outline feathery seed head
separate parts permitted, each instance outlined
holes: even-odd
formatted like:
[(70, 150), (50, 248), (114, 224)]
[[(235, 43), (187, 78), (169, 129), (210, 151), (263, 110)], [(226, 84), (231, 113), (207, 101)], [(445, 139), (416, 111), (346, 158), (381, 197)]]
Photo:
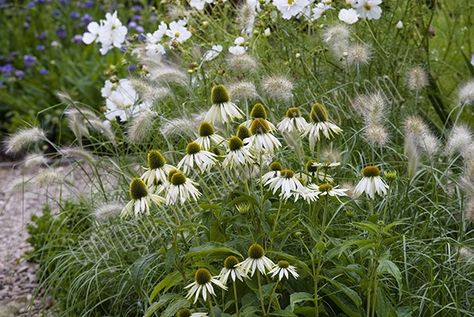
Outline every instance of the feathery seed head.
[(166, 163), (166, 161), (160, 151), (156, 150), (152, 150), (148, 152), (147, 160), (148, 162), (148, 167), (151, 169), (157, 169), (163, 167)]
[(211, 99), (213, 104), (219, 104), (226, 103), (230, 101), (230, 98), (227, 90), (225, 86), (221, 84), (213, 87), (211, 93)]
[(357, 44), (353, 44), (348, 47), (346, 60), (348, 65), (363, 65), (368, 64), (371, 58), (371, 53), (370, 49), (367, 45)]
[(285, 77), (281, 76), (273, 76), (265, 78), (262, 82), (262, 88), (265, 94), (269, 97), (277, 100), (288, 101), (292, 99), (293, 84), (290, 80)]
[(470, 104), (474, 103), (474, 80), (471, 80), (461, 86), (458, 92), (458, 98), (461, 104)]
[(326, 107), (320, 103), (315, 103), (312, 107), (310, 115), (311, 120), (316, 123), (321, 122), (327, 122), (328, 120), (328, 113)]
[(16, 154), (25, 149), (29, 146), (38, 142), (46, 138), (44, 131), (42, 129), (35, 127), (27, 129), (21, 130), (10, 136), (8, 138), (6, 141), (6, 153)]
[(248, 256), (252, 259), (259, 259), (263, 257), (264, 255), (264, 251), (263, 247), (259, 244), (257, 243), (255, 243), (251, 245), (248, 250)]
[(375, 146), (383, 146), (387, 143), (389, 138), (386, 129), (383, 125), (376, 124), (372, 124), (367, 126), (364, 130), (364, 134), (366, 138), (369, 143)]
[(422, 89), (428, 85), (428, 76), (424, 68), (420, 66), (415, 66), (408, 71), (407, 76), (407, 85), (410, 90), (414, 91), (418, 91)]
[(186, 148), (186, 153), (189, 155), (195, 154), (200, 152), (201, 150), (201, 146), (196, 142), (195, 141), (188, 143), (188, 144)]
[(258, 94), (255, 86), (252, 82), (243, 81), (239, 82), (233, 83), (228, 86), (229, 93), (232, 98), (232, 100), (237, 100), (254, 99), (258, 97)]
[(204, 285), (210, 282), (212, 277), (211, 278), (211, 274), (208, 269), (202, 268), (201, 268), (197, 270), (195, 274), (195, 281), (200, 285)]
[(230, 269), (234, 269), (237, 264), (239, 263), (238, 259), (234, 256), (228, 256), (224, 261), (224, 267), (230, 270)]
[(380, 176), (380, 169), (376, 166), (367, 166), (363, 169), (362, 173), (364, 177), (375, 177)]
[(269, 132), (270, 128), (268, 124), (265, 119), (259, 118), (257, 118), (253, 120), (250, 128), (250, 131), (252, 135), (259, 134), (264, 134)]
[(232, 70), (233, 72), (240, 73), (255, 73), (258, 68), (258, 65), (256, 59), (251, 56), (247, 54), (238, 55), (234, 55), (230, 54), (230, 55), (227, 59), (228, 69)]
[(199, 134), (201, 137), (205, 137), (213, 135), (215, 133), (214, 128), (212, 124), (208, 122), (202, 122), (199, 127)]
[(237, 137), (238, 137), (242, 140), (246, 139), (246, 138), (250, 137), (250, 133), (249, 129), (245, 126), (244, 125), (240, 125), (237, 130)]
[(229, 139), (229, 148), (231, 151), (235, 151), (238, 150), (243, 147), (243, 143), (241, 139), (239, 137), (235, 136), (234, 136)]
[(137, 200), (147, 196), (148, 194), (147, 186), (146, 185), (143, 181), (143, 180), (137, 177), (136, 177), (131, 180), (129, 191), (130, 191), (130, 195), (133, 200)]

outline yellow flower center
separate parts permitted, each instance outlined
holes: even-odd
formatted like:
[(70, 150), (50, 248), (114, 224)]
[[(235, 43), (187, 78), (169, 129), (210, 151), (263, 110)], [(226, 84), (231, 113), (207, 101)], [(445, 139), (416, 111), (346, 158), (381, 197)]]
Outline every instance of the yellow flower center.
[(364, 177), (376, 177), (380, 175), (380, 169), (376, 166), (367, 166), (363, 169), (363, 173), (362, 171)]
[(179, 37), (181, 33), (177, 31), (177, 32), (174, 33), (174, 35), (177, 39)]
[(295, 1), (296, 0), (287, 0), (288, 4), (289, 5), (293, 5)]
[(211, 276), (210, 272), (206, 269), (205, 268), (201, 268), (197, 270), (195, 274), (195, 282), (196, 280), (197, 284), (202, 285), (206, 284), (211, 281)]

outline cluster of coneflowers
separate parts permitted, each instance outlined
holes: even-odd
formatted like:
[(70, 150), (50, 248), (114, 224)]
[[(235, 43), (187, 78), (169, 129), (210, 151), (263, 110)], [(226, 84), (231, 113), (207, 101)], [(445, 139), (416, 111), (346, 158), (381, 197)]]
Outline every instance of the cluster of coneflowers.
[[(248, 250), (248, 257), (241, 262), (234, 256), (228, 256), (224, 261), (224, 265), (220, 272), (217, 276), (212, 276), (211, 272), (205, 268), (199, 268), (195, 273), (193, 282), (185, 287), (188, 291), (186, 298), (193, 300), (194, 305), (200, 297), (211, 306), (211, 296), (216, 296), (214, 285), (225, 291), (228, 290), (227, 284), (232, 281), (237, 313), (238, 311), (238, 298), (235, 284), (239, 279), (242, 283), (246, 278), (253, 278), (256, 274), (260, 293), (262, 286), (261, 276), (270, 275), (272, 279), (277, 277), (277, 283), (274, 287), (276, 288), (279, 282), (292, 278), (297, 279), (299, 276), (295, 267), (285, 260), (281, 260), (275, 263), (272, 260), (265, 256), (265, 252), (263, 247), (257, 243), (253, 243)], [(197, 316), (208, 316), (204, 313), (193, 313)], [(266, 310), (262, 302), (262, 309), (264, 313)], [(190, 310), (186, 309), (182, 311), (187, 312)]]
[[(229, 94), (223, 85), (217, 85), (213, 87), (211, 95), (212, 105), (199, 127), (198, 138), (186, 145), (186, 153), (176, 166), (169, 165), (161, 152), (157, 150), (151, 150), (148, 154), (148, 166), (141, 178), (134, 178), (130, 185), (131, 200), (122, 211), (122, 215), (149, 213), (151, 203), (173, 205), (197, 201), (201, 195), (197, 183), (188, 177), (193, 173), (208, 173), (216, 166), (233, 175), (239, 180), (251, 178), (256, 178), (274, 194), (278, 194), (285, 201), (292, 199), (297, 200), (302, 199), (309, 203), (317, 201), (320, 196), (331, 196), (338, 197), (347, 196), (346, 190), (334, 185), (330, 176), (325, 173), (327, 169), (338, 166), (338, 162), (321, 163), (312, 161), (307, 164), (306, 168), (311, 177), (302, 173), (296, 173), (290, 169), (284, 168), (277, 161), (270, 164), (276, 151), (283, 145), (275, 135), (278, 129), (285, 139), (298, 140), (308, 139), (310, 149), (312, 153), (322, 138), (330, 140), (342, 133), (342, 129), (330, 121), (327, 109), (321, 103), (316, 103), (312, 106), (309, 117), (309, 122), (302, 116), (299, 108), (293, 106), (287, 110), (286, 115), (276, 126), (269, 121), (265, 107), (260, 103), (255, 104), (250, 113), (250, 118), (239, 125), (235, 134), (227, 140), (216, 132), (215, 125), (231, 132), (233, 121), (244, 118), (242, 110), (230, 100)], [(363, 177), (354, 190), (355, 197), (365, 193), (373, 200), (377, 194), (386, 195), (388, 186), (381, 177), (381, 172), (377, 166), (366, 166), (363, 170)], [(216, 154), (216, 148), (226, 148), (223, 156)], [(316, 178), (319, 184), (313, 183)], [(269, 171), (264, 173), (265, 168)]]

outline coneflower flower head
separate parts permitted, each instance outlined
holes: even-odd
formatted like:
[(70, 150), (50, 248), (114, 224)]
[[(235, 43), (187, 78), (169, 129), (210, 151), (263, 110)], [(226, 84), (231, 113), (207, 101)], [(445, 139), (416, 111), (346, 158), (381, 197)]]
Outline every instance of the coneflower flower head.
[(307, 172), (313, 174), (317, 172), (318, 168), (318, 167), (319, 166), (315, 165), (316, 161), (312, 160), (308, 160), (305, 165)]
[(328, 117), (328, 113), (326, 107), (319, 103), (315, 103), (312, 107), (310, 114), (310, 118), (311, 122), (307, 127), (306, 131), (303, 134), (303, 136), (308, 136), (311, 151), (314, 151), (315, 143), (320, 141), (321, 133), (326, 139), (330, 139), (336, 135), (341, 133), (343, 130), (333, 123), (329, 121)]
[(129, 190), (129, 194), (131, 199), (129, 203), (124, 207), (121, 213), (122, 217), (128, 216), (132, 211), (136, 216), (139, 214), (144, 213), (148, 215), (151, 201), (155, 204), (161, 204), (164, 200), (163, 198), (155, 194), (149, 193), (147, 186), (141, 178), (136, 177), (131, 180)]
[(266, 119), (268, 118), (266, 109), (265, 109), (264, 105), (260, 103), (256, 103), (252, 108), (250, 115), (253, 119), (259, 118)]
[(326, 107), (319, 103), (315, 103), (312, 107), (310, 114), (310, 119), (313, 120), (311, 121), (316, 123), (323, 122), (327, 122), (328, 120), (328, 113)]
[(380, 176), (381, 174), (380, 169), (376, 166), (369, 165), (365, 167), (362, 171), (363, 177), (357, 185), (354, 190), (354, 194), (356, 197), (360, 196), (364, 192), (370, 197), (368, 198), (374, 199), (376, 194), (381, 196), (386, 195), (388, 186), (383, 180)]
[(238, 264), (246, 274), (250, 274), (252, 277), (257, 269), (262, 274), (266, 274), (267, 271), (271, 270), (274, 264), (271, 260), (266, 257), (263, 247), (256, 242), (249, 247), (248, 252), (248, 258), (242, 262)]
[(283, 169), (281, 163), (277, 161), (273, 161), (269, 166), (270, 170), (274, 172), (277, 171), (281, 171)]
[(420, 66), (415, 66), (408, 71), (407, 76), (407, 85), (410, 90), (415, 91), (419, 91), (428, 85), (428, 76), (424, 68)]
[(207, 296), (216, 295), (212, 284), (216, 285), (225, 290), (228, 288), (219, 281), (219, 280), (212, 276), (208, 269), (201, 268), (196, 271), (194, 278), (194, 282), (185, 287), (185, 289), (189, 289), (187, 296), (186, 294), (186, 299), (191, 299), (194, 295), (194, 303), (196, 303), (200, 295), (201, 295), (206, 302)]
[(190, 199), (195, 201), (199, 198), (201, 194), (197, 188), (195, 187), (196, 183), (191, 180), (187, 179), (185, 175), (181, 171), (177, 169), (172, 169), (168, 174), (169, 183), (167, 187), (166, 198), (166, 203), (169, 205), (178, 203), (183, 204)]
[(234, 283), (237, 279), (238, 279), (243, 282), (243, 278), (246, 277), (244, 272), (242, 270), (238, 265), (239, 261), (238, 260), (235, 256), (228, 256), (224, 261), (224, 266), (221, 271), (219, 275), (219, 279), (221, 283), (225, 285), (230, 277)]
[(212, 105), (209, 111), (207, 112), (205, 120), (213, 123), (218, 122), (222, 123), (226, 123), (236, 118), (242, 118), (242, 112), (235, 104), (231, 102), (228, 92), (224, 85), (219, 85), (213, 86), (211, 93), (211, 97)]
[(251, 136), (249, 129), (244, 125), (240, 125), (237, 130), (237, 134), (236, 132), (237, 137), (239, 137), (242, 141)]
[(132, 200), (139, 200), (142, 198), (146, 197), (148, 194), (148, 192), (146, 184), (139, 178), (133, 178), (131, 182), (129, 188), (129, 194)]
[(159, 150), (151, 150), (150, 152), (149, 150), (147, 157), (148, 167), (151, 169), (156, 169), (161, 168), (166, 165), (166, 161), (164, 157)]
[(216, 162), (215, 154), (205, 150), (202, 150), (198, 142), (194, 141), (186, 145), (186, 154), (180, 162), (178, 163), (177, 168), (180, 169), (182, 168), (185, 173), (187, 173), (192, 170), (195, 166), (202, 172), (209, 171)]
[(229, 147), (230, 151), (235, 151), (241, 149), (243, 146), (243, 142), (239, 137), (235, 136), (234, 136), (229, 139)]
[(278, 275), (278, 279), (281, 281), (285, 276), (288, 280), (290, 275), (294, 278), (297, 279), (300, 275), (296, 272), (296, 268), (294, 266), (290, 265), (288, 261), (282, 260), (275, 265), (273, 269), (268, 272), (269, 275), (270, 273), (272, 278), (273, 278)]
[(290, 107), (287, 111), (284, 119), (277, 125), (279, 130), (283, 133), (290, 133), (294, 132), (303, 133), (306, 129), (308, 125), (306, 121), (301, 115), (299, 108), (295, 107)]
[(217, 134), (215, 132), (214, 128), (212, 124), (208, 122), (202, 122), (199, 127), (198, 132), (199, 136), (195, 142), (196, 142), (205, 150), (209, 150), (211, 147), (211, 145), (217, 145), (223, 142), (224, 138)]

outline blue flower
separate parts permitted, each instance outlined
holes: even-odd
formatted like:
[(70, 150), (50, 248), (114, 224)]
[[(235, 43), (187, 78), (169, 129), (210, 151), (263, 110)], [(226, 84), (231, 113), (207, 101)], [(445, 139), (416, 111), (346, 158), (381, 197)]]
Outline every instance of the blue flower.
[(48, 32), (44, 31), (40, 33), (35, 36), (38, 40), (45, 40), (47, 37), (47, 33)]
[(39, 72), (41, 75), (46, 75), (50, 72), (45, 68), (41, 68)]
[(66, 38), (67, 37), (67, 33), (64, 27), (59, 27), (56, 31), (57, 36), (62, 39)]
[(38, 51), (42, 51), (45, 50), (45, 46), (41, 44), (40, 44), (36, 46), (36, 50)]
[(25, 74), (24, 71), (20, 70), (16, 70), (15, 72), (15, 76), (20, 79), (24, 78)]
[(93, 18), (88, 14), (84, 14), (81, 18), (81, 22), (85, 25), (88, 25), (91, 21), (92, 23)]
[(81, 16), (80, 15), (78, 12), (74, 11), (70, 13), (70, 18), (75, 19), (77, 19)]
[(0, 66), (0, 70), (2, 73), (4, 77), (8, 77), (15, 69), (12, 64), (6, 64), (2, 66)]
[(72, 38), (72, 42), (77, 44), (81, 44), (82, 42), (82, 35), (78, 34), (77, 34)]
[(137, 68), (138, 67), (134, 64), (130, 64), (128, 67), (128, 70), (131, 72), (135, 71)]
[(24, 55), (23, 59), (24, 65), (27, 68), (33, 66), (36, 62), (36, 57), (32, 55)]

